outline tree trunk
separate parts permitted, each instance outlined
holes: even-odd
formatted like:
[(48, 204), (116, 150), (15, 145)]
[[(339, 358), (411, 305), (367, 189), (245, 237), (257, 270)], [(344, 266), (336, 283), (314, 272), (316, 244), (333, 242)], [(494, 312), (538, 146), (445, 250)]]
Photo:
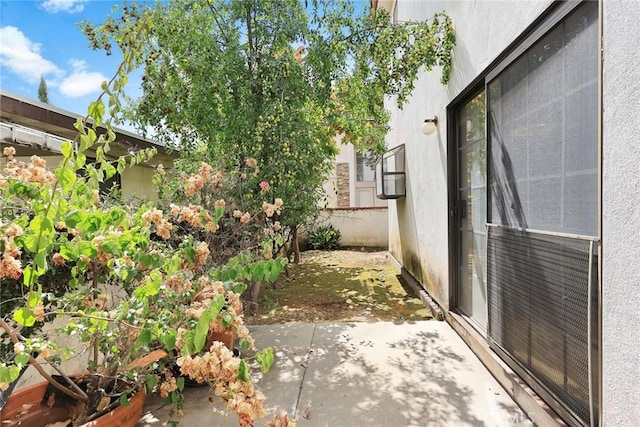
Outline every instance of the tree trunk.
[(256, 312), (259, 307), (258, 301), (260, 288), (262, 283), (262, 281), (256, 281), (251, 283), (250, 288), (250, 292), (249, 311), (252, 312)]
[(298, 236), (299, 226), (295, 225), (293, 229), (293, 233), (294, 233), (293, 237), (294, 253), (294, 263), (299, 265), (300, 261), (300, 252)]

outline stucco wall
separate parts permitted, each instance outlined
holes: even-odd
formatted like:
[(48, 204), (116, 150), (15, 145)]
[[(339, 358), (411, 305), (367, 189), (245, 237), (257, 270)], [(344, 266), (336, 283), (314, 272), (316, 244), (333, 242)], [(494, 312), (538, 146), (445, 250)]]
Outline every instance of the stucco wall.
[(155, 170), (149, 167), (135, 166), (132, 168), (128, 168), (123, 171), (121, 179), (122, 195), (125, 200), (135, 197), (148, 198), (153, 200), (157, 198), (157, 197), (152, 180)]
[[(441, 86), (439, 70), (423, 75), (416, 85), (413, 97), (402, 111), (394, 110), (390, 124), (392, 129), (387, 138), (388, 149), (404, 143), (406, 147), (407, 197), (389, 202), (389, 237), (390, 251), (425, 287), (438, 303), (445, 308), (449, 309), (447, 171), (446, 107), (463, 90), (537, 17), (547, 8), (551, 1), (519, 1), (516, 8), (514, 2), (474, 1), (457, 2), (435, 1), (399, 1), (397, 6), (398, 20), (427, 19), (435, 12), (444, 10), (452, 19), (457, 32), (457, 38), (450, 84), (446, 87)], [(436, 134), (425, 136), (419, 131), (423, 120), (436, 115), (440, 118)]]
[(340, 230), (341, 234), (340, 246), (388, 247), (388, 217), (386, 208), (355, 208), (353, 209), (327, 209), (322, 211), (320, 215), (321, 220), (331, 224), (336, 229)]
[(637, 51), (640, 44), (640, 33), (637, 26), (640, 21), (640, 1), (604, 1), (603, 6), (603, 203), (602, 223), (603, 227), (602, 293), (603, 301), (603, 426), (627, 426), (638, 425), (640, 417), (640, 271), (639, 265), (640, 249), (640, 152), (640, 115), (640, 56)]

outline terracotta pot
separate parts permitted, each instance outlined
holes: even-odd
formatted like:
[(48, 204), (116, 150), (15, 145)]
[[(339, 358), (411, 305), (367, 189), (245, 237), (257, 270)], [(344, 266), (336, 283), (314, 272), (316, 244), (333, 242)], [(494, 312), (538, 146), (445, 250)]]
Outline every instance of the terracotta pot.
[(207, 336), (206, 349), (209, 349), (213, 342), (218, 341), (222, 342), (229, 350), (233, 351), (235, 340), (235, 334), (231, 332), (215, 332), (209, 329)]
[[(61, 422), (69, 419), (68, 407), (49, 407), (41, 404), (49, 382), (43, 382), (24, 388), (12, 393), (6, 404), (0, 412), (0, 418), (3, 427), (19, 426), (24, 427), (41, 427), (50, 423)], [(82, 427), (110, 427), (114, 426), (125, 427), (134, 427), (137, 423), (141, 416), (146, 395), (144, 388), (131, 399), (128, 406), (120, 406), (94, 420), (82, 425)]]

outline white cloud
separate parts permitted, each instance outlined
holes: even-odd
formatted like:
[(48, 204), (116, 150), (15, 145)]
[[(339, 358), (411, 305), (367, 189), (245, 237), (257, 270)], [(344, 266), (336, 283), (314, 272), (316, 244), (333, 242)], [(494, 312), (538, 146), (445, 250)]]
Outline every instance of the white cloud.
[(11, 26), (0, 27), (0, 65), (6, 67), (30, 83), (35, 83), (39, 81), (40, 76), (52, 73), (59, 77), (63, 72), (55, 64), (40, 55), (41, 45), (30, 41), (18, 28)]
[(73, 70), (70, 75), (66, 77), (60, 82), (59, 91), (64, 95), (68, 97), (79, 97), (91, 94), (100, 91), (102, 82), (108, 79), (101, 73), (97, 72), (90, 72), (86, 70), (87, 66), (86, 61), (75, 59), (70, 60), (70, 64)]
[(84, 9), (84, 3), (88, 0), (45, 0), (41, 5), (43, 9), (50, 13), (65, 12), (72, 14), (80, 12)]

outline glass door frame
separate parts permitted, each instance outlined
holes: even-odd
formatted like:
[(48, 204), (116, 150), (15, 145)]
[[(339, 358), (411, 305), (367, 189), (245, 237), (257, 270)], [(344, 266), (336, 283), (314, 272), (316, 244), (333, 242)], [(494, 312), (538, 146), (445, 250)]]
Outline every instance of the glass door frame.
[[(488, 318), (488, 300), (486, 305), (487, 315), (487, 325), (482, 325), (460, 308), (461, 302), (460, 252), (462, 246), (459, 238), (460, 220), (457, 203), (459, 198), (460, 178), (459, 138), (461, 138), (458, 122), (461, 109), (474, 98), (481, 93), (486, 91), (485, 76), (481, 76), (477, 81), (460, 94), (447, 108), (447, 130), (448, 140), (447, 144), (448, 196), (448, 225), (449, 247), (449, 305), (453, 311), (462, 316), (482, 337), (487, 338)], [(484, 167), (486, 191), (489, 191), (488, 172), (488, 157)], [(487, 128), (485, 124), (485, 141), (488, 156)], [(488, 208), (487, 204), (488, 196), (485, 201), (485, 212)], [(485, 96), (485, 112), (486, 110), (486, 94)], [(484, 268), (486, 269), (486, 259)]]

